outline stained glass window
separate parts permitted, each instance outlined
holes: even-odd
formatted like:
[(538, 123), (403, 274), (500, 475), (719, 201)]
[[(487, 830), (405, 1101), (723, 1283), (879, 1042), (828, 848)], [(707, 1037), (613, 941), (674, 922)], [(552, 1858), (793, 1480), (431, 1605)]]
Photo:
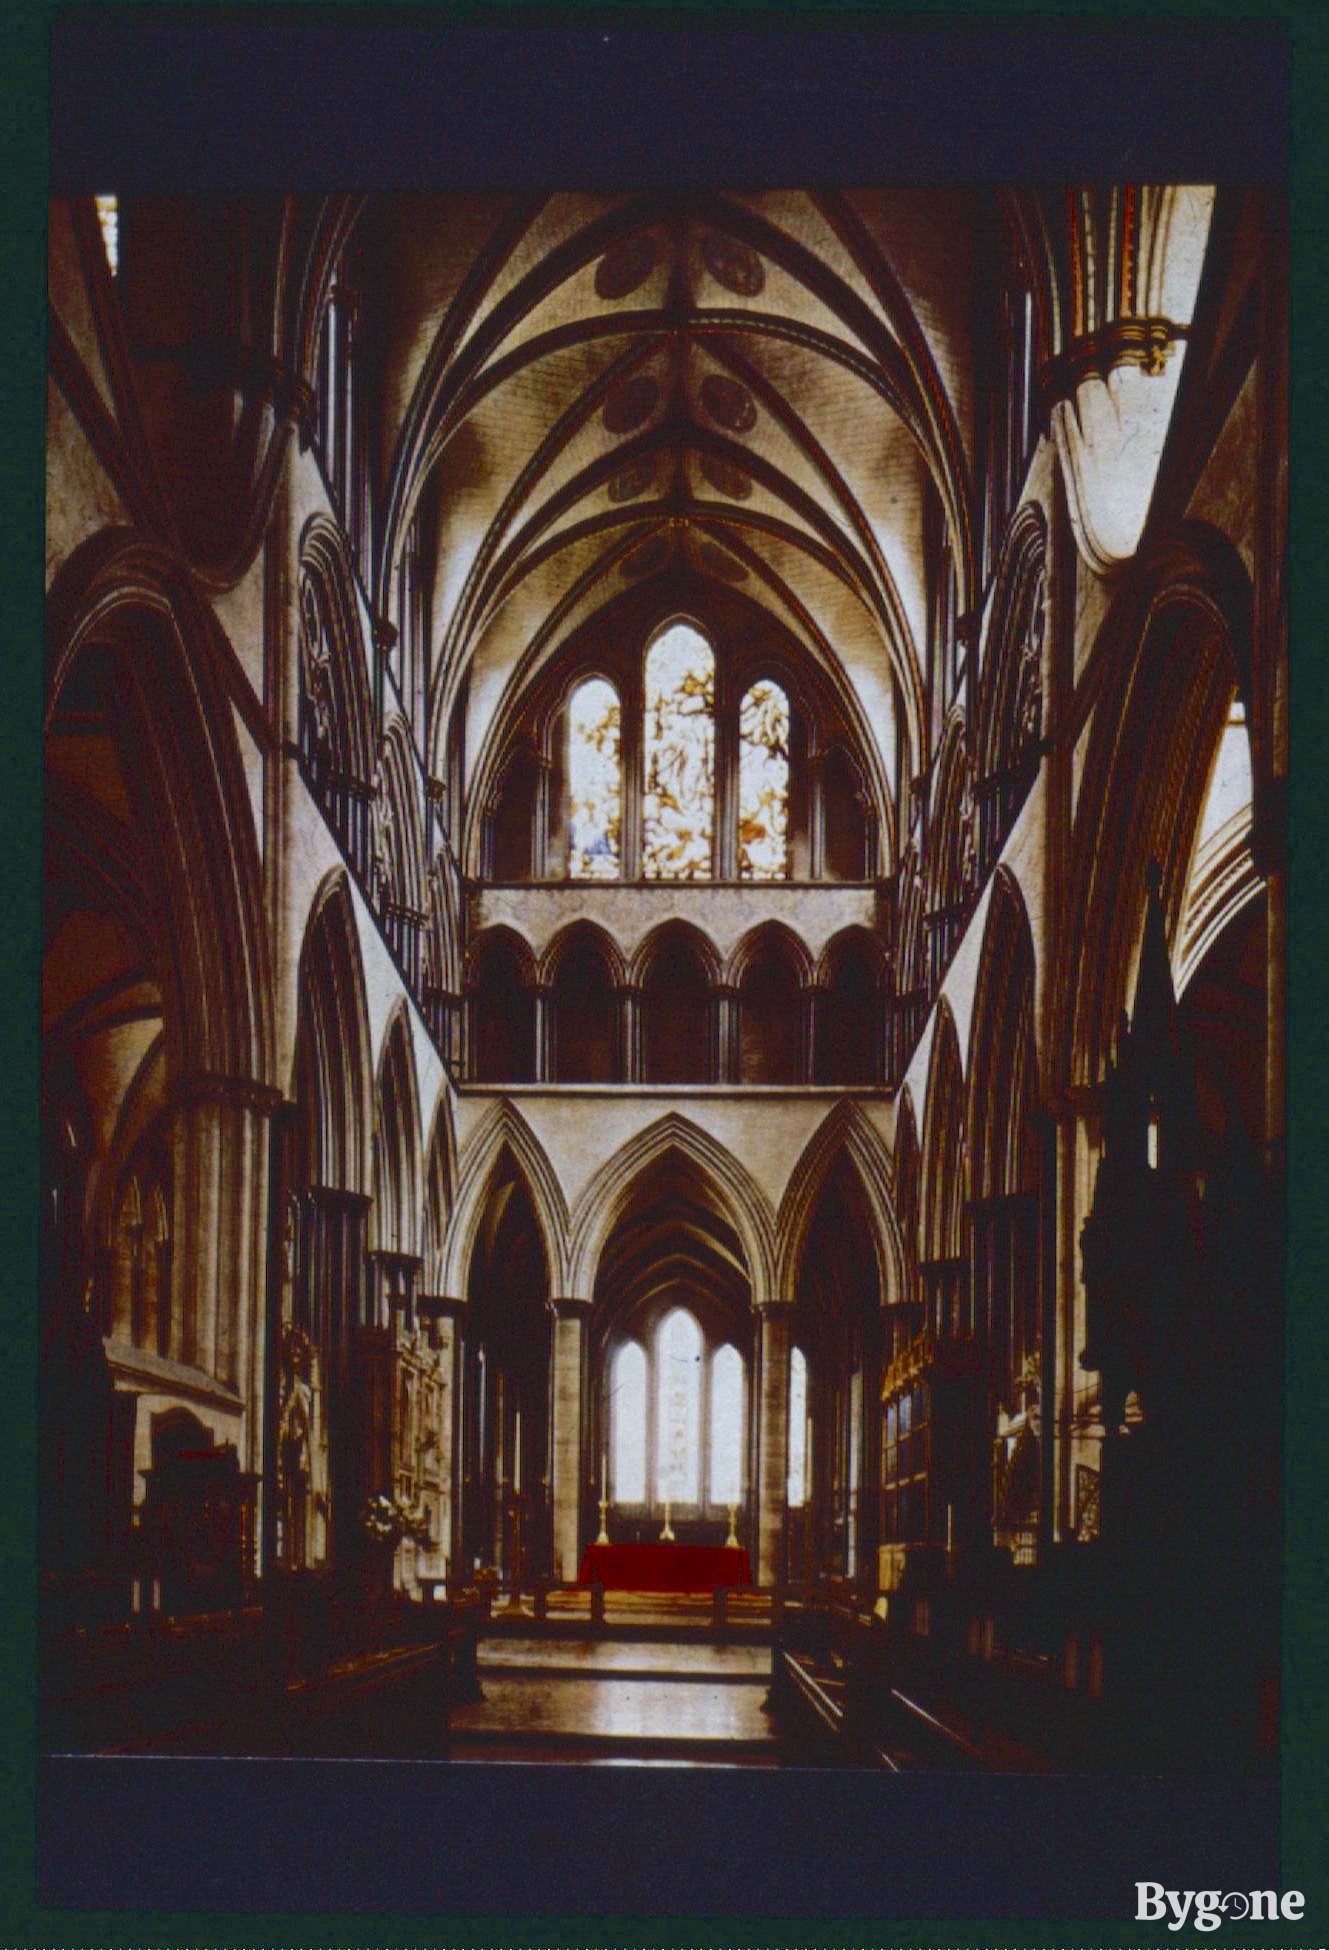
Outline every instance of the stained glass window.
[(612, 1488), (614, 1501), (619, 1504), (640, 1504), (646, 1501), (646, 1413), (647, 1366), (644, 1350), (637, 1342), (626, 1342), (615, 1354), (611, 1371)]
[(656, 1488), (658, 1499), (678, 1505), (696, 1504), (700, 1499), (701, 1376), (702, 1336), (697, 1321), (687, 1310), (675, 1309), (660, 1324), (656, 1346), (657, 1423)]
[(779, 686), (765, 679), (750, 687), (740, 706), (739, 812), (738, 857), (740, 876), (755, 879), (780, 879), (788, 872), (789, 735), (790, 719), (788, 699)]
[(796, 1347), (791, 1351), (790, 1366), (787, 1502), (790, 1508), (801, 1508), (806, 1503), (808, 1450), (807, 1433), (807, 1370), (806, 1359), (801, 1349)]
[(573, 878), (616, 878), (620, 870), (621, 801), (620, 731), (620, 703), (612, 685), (600, 677), (583, 682), (572, 694), (568, 710), (569, 846), (569, 876)]
[(713, 1505), (736, 1506), (742, 1498), (743, 1364), (738, 1349), (727, 1343), (713, 1357), (711, 1370), (710, 1425), (710, 1500)]
[(709, 645), (695, 629), (679, 622), (661, 634), (650, 647), (645, 666), (645, 790), (643, 808), (643, 873), (652, 878), (703, 878), (711, 875), (714, 816), (714, 716), (715, 660)]

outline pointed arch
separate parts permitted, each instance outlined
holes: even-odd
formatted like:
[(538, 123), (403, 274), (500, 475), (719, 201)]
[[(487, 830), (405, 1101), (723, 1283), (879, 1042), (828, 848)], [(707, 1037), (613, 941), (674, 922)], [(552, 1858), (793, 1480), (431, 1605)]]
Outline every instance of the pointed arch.
[(602, 1248), (640, 1179), (660, 1160), (675, 1152), (693, 1167), (743, 1245), (754, 1307), (774, 1296), (775, 1226), (768, 1200), (749, 1172), (718, 1139), (673, 1111), (634, 1136), (600, 1167), (579, 1196), (573, 1214), (569, 1248), (569, 1292), (573, 1297), (591, 1300)]
[(1002, 555), (980, 671), (978, 694), (976, 748), (980, 867), (987, 869), (994, 861), (1019, 804), (1037, 772), (1042, 736), (1045, 642), (1047, 622), (1046, 523), (1040, 508), (1028, 503), (1016, 514)]
[(373, 774), (373, 714), (366, 652), (353, 565), (342, 529), (322, 514), (311, 517), (301, 536), (299, 563), (300, 673), (301, 681), (301, 756), (317, 784), (326, 785), (337, 799), (347, 786), (368, 787)]
[(76, 550), (55, 579), (48, 601), (45, 725), (49, 735), (72, 684), (95, 665), (99, 705), (134, 799), (134, 816), (157, 874), (161, 972), (176, 1005), (166, 1011), (173, 1074), (215, 1076), (275, 1086), (274, 986), (258, 842), (233, 716), (227, 675), (231, 653), (213, 613), (183, 568), (163, 552), (120, 530), (110, 530)]
[(380, 1249), (402, 1254), (415, 1254), (421, 1242), (421, 1122), (416, 1069), (409, 1013), (404, 998), (395, 1003), (385, 1032), (376, 1083), (373, 1157), (374, 1201), (371, 1216), (371, 1242)]
[(749, 931), (734, 948), (728, 968), (728, 984), (738, 995), (738, 1072), (741, 1082), (801, 1084), (809, 1075), (807, 1043), (807, 998), (813, 978), (812, 959), (804, 943), (782, 922), (766, 922)]
[(557, 1297), (577, 1291), (568, 1284), (568, 1209), (559, 1179), (546, 1153), (527, 1121), (507, 1098), (493, 1104), (463, 1145), (459, 1159), (456, 1195), (445, 1236), (441, 1273), (441, 1290), (446, 1297), (464, 1298), (475, 1242), (487, 1196), (506, 1157), (525, 1183), (540, 1231), (552, 1293)]
[(838, 931), (826, 944), (817, 968), (818, 988), (814, 1034), (814, 1079), (825, 1085), (872, 1087), (881, 1085), (885, 1067), (887, 998), (890, 986), (890, 965), (881, 939), (870, 929), (858, 924)]
[(590, 919), (581, 918), (561, 927), (553, 936), (539, 959), (538, 979), (547, 984), (556, 981), (561, 967), (567, 957), (582, 948), (591, 948), (603, 958), (615, 984), (620, 985), (628, 979), (627, 965), (618, 944), (604, 927)]
[(415, 771), (409, 728), (399, 712), (392, 717), (384, 730), (375, 777), (374, 886), (377, 897), (417, 916), (423, 915), (425, 853), (422, 812), (415, 784)]
[(972, 1017), (969, 1058), (969, 1153), (972, 1196), (976, 1202), (1027, 1189), (1035, 1167), (1028, 1154), (1028, 1124), (1039, 1091), (1035, 1031), (1035, 951), (1028, 916), (1017, 880), (1003, 867), (995, 875), (982, 945)]
[(439, 1089), (425, 1151), (422, 1290), (432, 1295), (442, 1293), (444, 1243), (455, 1200), (457, 1183), (457, 1149), (450, 1089), (445, 1085)]
[(547, 1070), (552, 1081), (589, 1083), (614, 1081), (622, 1074), (617, 1030), (618, 994), (624, 975), (623, 958), (607, 932), (598, 926), (582, 919), (560, 930), (549, 945), (541, 962), (541, 979), (546, 986), (548, 1037)]
[(641, 990), (642, 1075), (647, 1082), (709, 1083), (718, 1075), (718, 1036), (714, 993), (722, 966), (716, 946), (693, 924), (671, 919), (652, 930), (634, 954), (630, 978)]
[(873, 1221), (871, 1239), (883, 1305), (900, 1295), (907, 1261), (896, 1202), (895, 1172), (885, 1142), (858, 1102), (848, 1097), (835, 1104), (809, 1141), (787, 1182), (777, 1218), (777, 1262), (776, 1291), (782, 1299), (793, 1301), (799, 1263), (820, 1195), (840, 1159), (846, 1160), (858, 1180)]
[(1222, 735), (1234, 687), (1249, 699), (1252, 592), (1244, 564), (1223, 537), (1192, 523), (1181, 534), (1143, 561), (1105, 620), (1090, 660), (1090, 678), (1101, 704), (1090, 727), (1073, 839), (1074, 853), (1069, 903), (1072, 949), (1053, 972), (1059, 986), (1055, 1018), (1062, 1026), (1061, 1070), (1071, 1082), (1093, 1083), (1101, 1077), (1114, 1039), (1143, 927), (1146, 869), (1151, 858), (1162, 866), (1164, 911), (1169, 941), (1176, 938), (1194, 841), (1215, 751)]
[(901, 1297), (911, 1302), (916, 1296), (917, 1268), (921, 1253), (921, 1156), (917, 1121), (911, 1092), (907, 1084), (901, 1092), (897, 1107), (895, 1147), (895, 1194), (897, 1215), (906, 1272)]
[(815, 978), (814, 962), (805, 942), (786, 922), (772, 920), (759, 923), (747, 931), (737, 942), (723, 971), (723, 980), (726, 986), (740, 988), (753, 966), (772, 947), (789, 960), (803, 985), (809, 985)]
[(923, 1166), (922, 1257), (931, 1262), (956, 1260), (962, 1255), (964, 1214), (967, 1199), (964, 1078), (955, 1021), (944, 997), (938, 1005), (925, 1103), (922, 1156)]
[(473, 1081), (517, 1082), (534, 1080), (536, 1052), (535, 995), (536, 965), (530, 946), (520, 934), (507, 926), (495, 926), (478, 935), (469, 947), (466, 963), (469, 1073)]
[(949, 911), (961, 906), (972, 892), (975, 870), (973, 820), (973, 785), (967, 728), (963, 713), (955, 712), (947, 722), (936, 757), (935, 784), (928, 838), (925, 887), (929, 912)]
[(311, 1183), (363, 1195), (371, 1194), (372, 1069), (370, 1028), (363, 968), (353, 905), (345, 870), (335, 868), (318, 887), (310, 912), (300, 956), (299, 989), (301, 1004), (296, 1033), (294, 1095), (302, 1108), (306, 1159)]

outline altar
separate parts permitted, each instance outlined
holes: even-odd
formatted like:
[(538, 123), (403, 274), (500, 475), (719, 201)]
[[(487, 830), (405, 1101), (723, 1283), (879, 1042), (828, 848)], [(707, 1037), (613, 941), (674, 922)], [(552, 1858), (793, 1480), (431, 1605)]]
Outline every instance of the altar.
[(742, 1547), (694, 1545), (670, 1542), (643, 1544), (591, 1544), (585, 1550), (578, 1579), (583, 1586), (598, 1583), (608, 1590), (647, 1592), (708, 1592), (720, 1588), (752, 1585), (748, 1554)]

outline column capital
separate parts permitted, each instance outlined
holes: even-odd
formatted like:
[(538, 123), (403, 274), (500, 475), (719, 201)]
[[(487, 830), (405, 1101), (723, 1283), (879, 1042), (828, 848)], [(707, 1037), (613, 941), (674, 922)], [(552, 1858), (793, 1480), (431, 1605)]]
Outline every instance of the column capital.
[(304, 1193), (315, 1206), (320, 1209), (353, 1213), (367, 1213), (372, 1203), (369, 1195), (324, 1185), (311, 1185)]
[(181, 1104), (213, 1103), (251, 1109), (264, 1116), (273, 1115), (284, 1103), (283, 1093), (275, 1087), (250, 1078), (236, 1078), (208, 1072), (196, 1072), (181, 1079), (177, 1089), (177, 1099)]
[(457, 1320), (464, 1317), (468, 1306), (464, 1299), (438, 1294), (422, 1294), (417, 1298), (416, 1307), (422, 1318), (430, 1322), (440, 1322), (444, 1320)]
[(549, 1304), (555, 1316), (561, 1319), (583, 1319), (589, 1316), (593, 1304), (591, 1300), (575, 1296), (563, 1296), (556, 1298), (551, 1298)]
[(369, 1250), (368, 1256), (372, 1262), (388, 1270), (408, 1273), (421, 1267), (423, 1263), (422, 1258), (419, 1254), (402, 1252), (398, 1250), (384, 1247), (374, 1247)]

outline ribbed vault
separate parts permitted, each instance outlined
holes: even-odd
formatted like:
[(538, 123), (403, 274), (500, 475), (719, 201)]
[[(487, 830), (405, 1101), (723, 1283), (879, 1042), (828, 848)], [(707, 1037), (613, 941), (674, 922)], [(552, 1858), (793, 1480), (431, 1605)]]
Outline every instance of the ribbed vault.
[(364, 228), (378, 257), (365, 276), (366, 322), (383, 367), (380, 467), (387, 528), (378, 604), (386, 613), (395, 563), (408, 539), (434, 563), (430, 767), (441, 776), (446, 729), (465, 686), (467, 778), (483, 773), (510, 700), (574, 632), (635, 586), (722, 585), (764, 608), (822, 667), (847, 703), (884, 781), (901, 734), (920, 752), (927, 607), (926, 538), (946, 537), (961, 609), (972, 602), (970, 345), (976, 216), (969, 194), (901, 192), (555, 196), (539, 200), (388, 198)]

